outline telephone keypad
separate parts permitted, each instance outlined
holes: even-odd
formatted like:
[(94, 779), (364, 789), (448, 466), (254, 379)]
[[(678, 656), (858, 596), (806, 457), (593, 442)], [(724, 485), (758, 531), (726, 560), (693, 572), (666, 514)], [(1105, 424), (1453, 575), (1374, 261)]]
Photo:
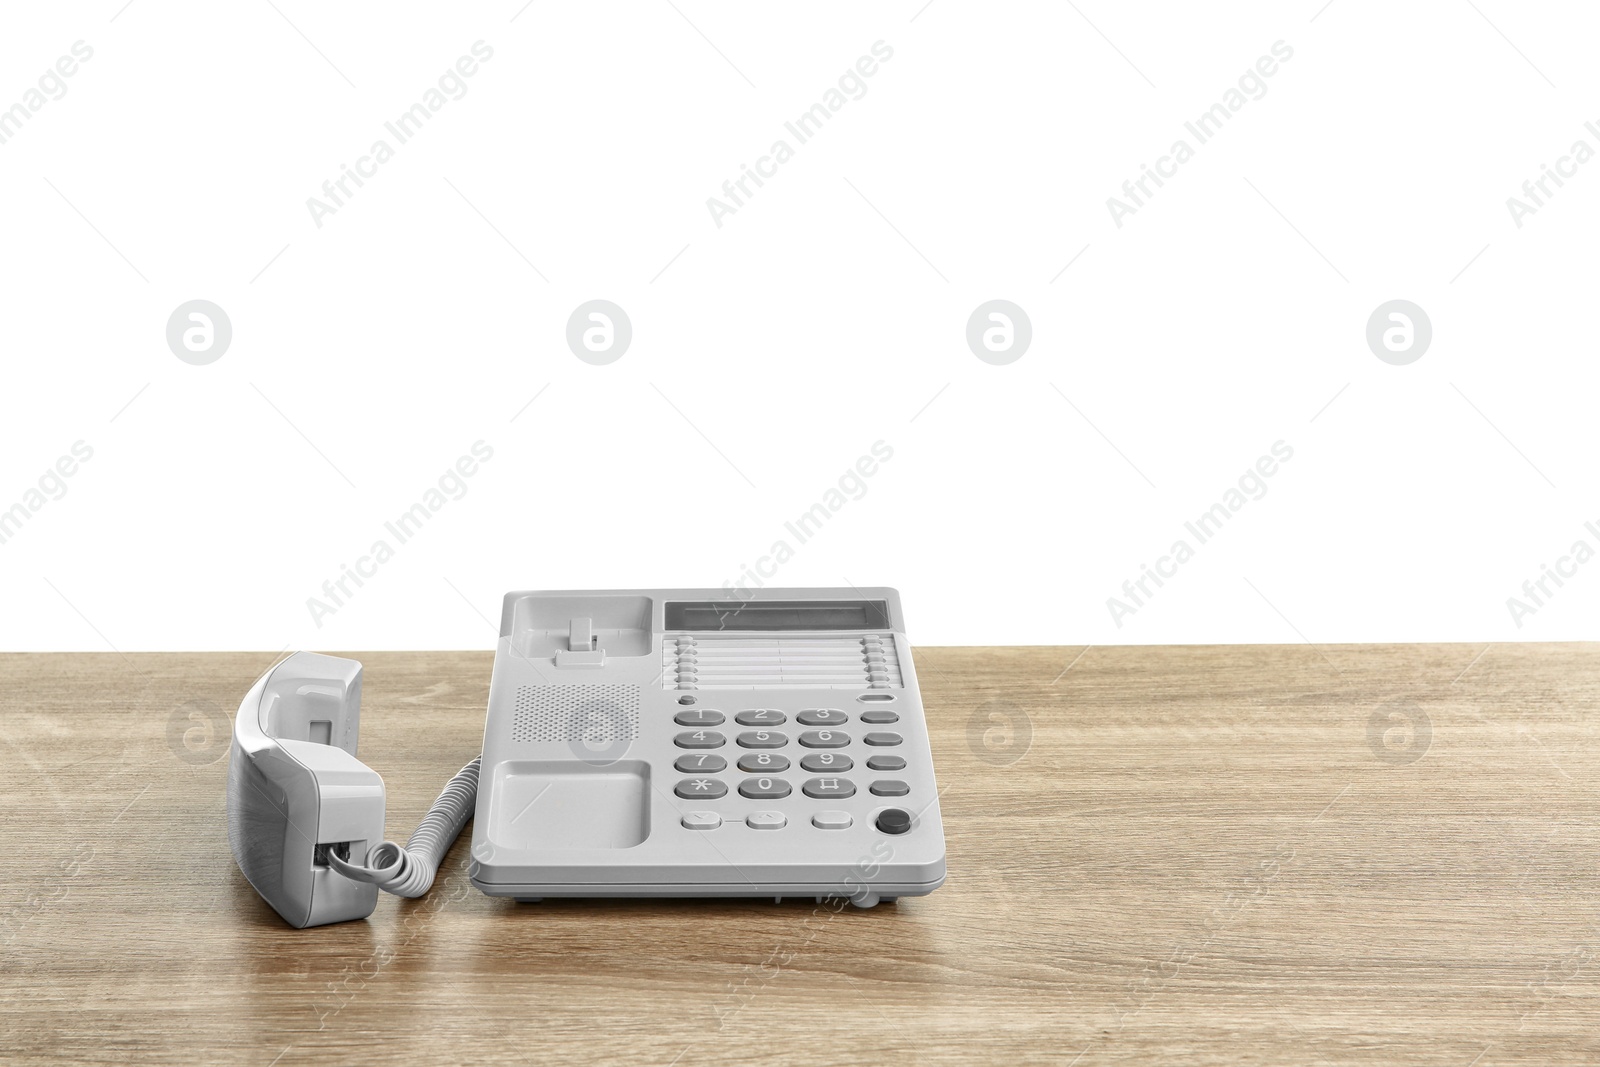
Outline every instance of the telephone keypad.
[(690, 754), (681, 756), (676, 760), (674, 767), (677, 771), (688, 773), (712, 773), (719, 772), (725, 769), (728, 763), (722, 756), (711, 754)]
[[(814, 750), (800, 757), (798, 768), (814, 776), (801, 782), (800, 793), (811, 800), (844, 799), (856, 796), (859, 784), (844, 776), (857, 767), (854, 758), (841, 751), (856, 742), (879, 749), (903, 745), (903, 735), (889, 730), (872, 730), (856, 736), (837, 727), (849, 725), (852, 715), (839, 709), (813, 708), (792, 712), (769, 708), (751, 708), (733, 712), (734, 723), (757, 728), (739, 732), (733, 739), (740, 748), (756, 749), (738, 757), (736, 768), (748, 776), (737, 783), (737, 795), (752, 800), (778, 800), (794, 795), (793, 784), (778, 775), (791, 769), (790, 758), (771, 750), (788, 746), (790, 735), (770, 728), (784, 724), (792, 715), (796, 724), (816, 728), (801, 731), (796, 739), (803, 748)], [(681, 772), (698, 775), (676, 783), (675, 793), (682, 798), (722, 799), (729, 795), (729, 785), (708, 775), (728, 769), (728, 761), (719, 755), (699, 752), (680, 756), (673, 766)], [(717, 730), (700, 729), (677, 734), (673, 740), (681, 748), (705, 749), (722, 747), (729, 739)], [(727, 721), (723, 713), (709, 708), (679, 711), (674, 722), (686, 726), (715, 726)], [(847, 829), (855, 824), (852, 814), (844, 811), (828, 810), (810, 814), (811, 825), (818, 829)], [(879, 778), (865, 784), (872, 796), (905, 797), (910, 793), (909, 783), (898, 779)], [(783, 812), (766, 811), (745, 814), (744, 822), (754, 829), (783, 829), (789, 824)], [(866, 760), (866, 768), (878, 772), (902, 771), (908, 766), (905, 756), (875, 753)], [(724, 816), (714, 812), (693, 812), (683, 815), (683, 827), (703, 830), (721, 827)], [(886, 726), (900, 721), (899, 713), (887, 709), (862, 710), (857, 718), (863, 725)], [(893, 829), (878, 828), (890, 833), (903, 832), (898, 825)]]
[(681, 732), (675, 736), (674, 742), (679, 748), (694, 749), (706, 749), (722, 747), (726, 740), (723, 734), (717, 731), (707, 730)]

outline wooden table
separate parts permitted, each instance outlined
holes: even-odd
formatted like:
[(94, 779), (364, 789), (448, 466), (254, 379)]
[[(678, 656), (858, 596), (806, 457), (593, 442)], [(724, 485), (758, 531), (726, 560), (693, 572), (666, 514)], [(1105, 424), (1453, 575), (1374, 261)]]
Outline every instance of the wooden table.
[[(277, 658), (264, 654), (0, 655), (4, 849), (0, 851), (0, 1062), (281, 1064), (526, 1062), (859, 1064), (1176, 1062), (1476, 1065), (1594, 1063), (1600, 1055), (1599, 655), (1593, 645), (921, 649), (917, 656), (943, 794), (950, 880), (935, 894), (864, 912), (799, 902), (513, 902), (481, 896), (465, 880), (465, 834), (430, 897), (410, 903), (384, 896), (371, 920), (297, 932), (284, 926), (237, 873), (226, 844), (223, 784), (231, 717), (248, 685)], [(366, 666), (362, 754), (388, 782), (389, 836), (404, 840), (448, 776), (477, 752), (492, 656), (486, 653), (354, 653)]]

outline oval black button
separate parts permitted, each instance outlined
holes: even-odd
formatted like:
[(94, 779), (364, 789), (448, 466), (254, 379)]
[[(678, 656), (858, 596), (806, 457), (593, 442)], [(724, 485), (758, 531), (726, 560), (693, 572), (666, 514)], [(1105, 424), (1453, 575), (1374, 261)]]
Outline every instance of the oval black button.
[(912, 820), (910, 814), (900, 809), (890, 808), (880, 813), (876, 820), (876, 826), (882, 832), (894, 835), (904, 834), (911, 828)]

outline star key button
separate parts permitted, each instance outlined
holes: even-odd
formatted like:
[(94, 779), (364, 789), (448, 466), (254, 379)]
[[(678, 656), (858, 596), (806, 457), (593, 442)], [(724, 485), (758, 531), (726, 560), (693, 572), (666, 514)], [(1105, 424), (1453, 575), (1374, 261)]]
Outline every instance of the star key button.
[(712, 778), (690, 778), (679, 781), (675, 788), (676, 796), (685, 799), (717, 799), (727, 795), (727, 785), (720, 780)]

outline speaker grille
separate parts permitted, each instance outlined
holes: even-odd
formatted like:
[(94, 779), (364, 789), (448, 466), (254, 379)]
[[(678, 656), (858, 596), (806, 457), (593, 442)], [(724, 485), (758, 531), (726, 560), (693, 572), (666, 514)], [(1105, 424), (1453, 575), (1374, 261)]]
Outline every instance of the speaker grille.
[(521, 686), (515, 692), (512, 740), (516, 742), (586, 742), (601, 745), (638, 738), (640, 689), (637, 685), (611, 685)]

